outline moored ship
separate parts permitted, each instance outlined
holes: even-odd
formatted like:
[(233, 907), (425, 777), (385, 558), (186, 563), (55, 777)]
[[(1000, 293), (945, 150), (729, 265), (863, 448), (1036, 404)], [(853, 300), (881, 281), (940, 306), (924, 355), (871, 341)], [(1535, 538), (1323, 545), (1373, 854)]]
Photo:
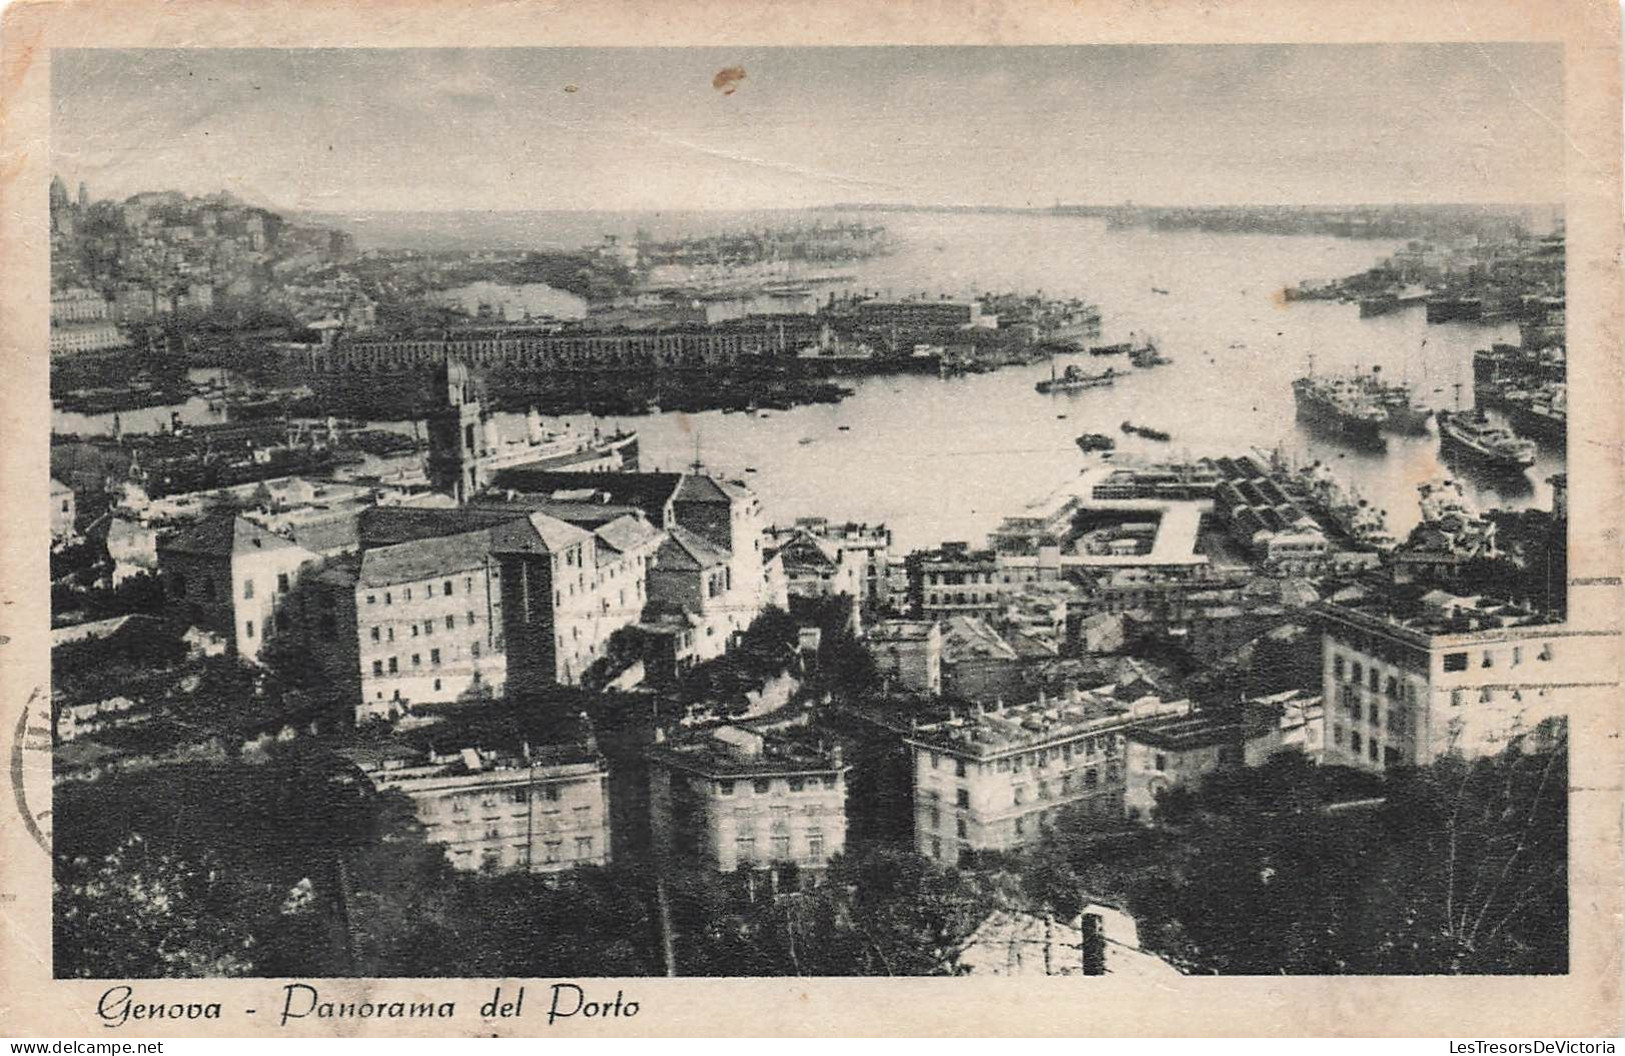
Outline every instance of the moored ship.
[(1340, 532), (1357, 547), (1382, 552), (1392, 551), (1398, 544), (1398, 540), (1388, 528), (1386, 511), (1373, 505), (1353, 488), (1342, 483), (1327, 465), (1317, 462), (1298, 470), (1285, 480), (1302, 493), (1305, 504), (1312, 513), (1318, 516), (1327, 528)]
[(526, 436), (517, 440), (504, 440), (497, 431), (494, 419), (485, 419), (486, 452), (480, 459), (487, 473), (523, 465), (585, 470), (634, 471), (638, 468), (639, 438), (636, 431), (621, 430), (607, 434), (595, 429), (590, 435), (572, 430), (556, 431), (545, 427), (539, 414), (533, 407), (526, 416)]
[(1052, 377), (1036, 383), (1035, 389), (1041, 393), (1069, 392), (1112, 385), (1121, 373), (1110, 369), (1102, 373), (1094, 374), (1084, 372), (1074, 365), (1069, 365), (1059, 375), (1055, 375), (1052, 362)]
[(1538, 448), (1535, 443), (1491, 422), (1480, 410), (1468, 411), (1442, 411), (1437, 415), (1442, 450), (1459, 452), (1493, 468), (1522, 471), (1535, 463)]
[(1428, 298), (1426, 302), (1426, 320), (1430, 323), (1440, 323), (1456, 321), (1479, 321), (1483, 315), (1483, 303), (1481, 298), (1440, 294)]
[(1514, 432), (1524, 436), (1560, 443), (1566, 439), (1567, 418), (1566, 407), (1566, 383), (1538, 384), (1528, 388), (1519, 388), (1493, 383), (1481, 383), (1475, 386), (1475, 396), (1479, 405), (1499, 409), (1505, 414)]
[(1383, 427), (1392, 432), (1416, 435), (1426, 433), (1428, 422), (1434, 411), (1418, 402), (1414, 387), (1404, 382), (1390, 382), (1383, 378), (1380, 366), (1374, 366), (1369, 374), (1362, 375), (1359, 379), (1365, 391), (1387, 415)]
[(1318, 377), (1314, 375), (1312, 360), (1309, 374), (1294, 381), (1292, 385), (1298, 417), (1324, 430), (1350, 439), (1381, 443), (1381, 431), (1388, 421), (1388, 412), (1370, 396), (1359, 382), (1343, 377)]

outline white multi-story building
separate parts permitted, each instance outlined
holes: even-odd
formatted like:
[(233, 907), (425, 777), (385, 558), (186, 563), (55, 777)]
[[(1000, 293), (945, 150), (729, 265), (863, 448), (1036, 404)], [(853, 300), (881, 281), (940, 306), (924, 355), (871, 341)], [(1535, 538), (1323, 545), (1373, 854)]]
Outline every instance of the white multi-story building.
[(1529, 610), (1436, 592), (1423, 597), (1420, 610), (1399, 615), (1385, 601), (1318, 606), (1323, 630), (1323, 690), (1329, 735), (1325, 748), (1325, 762), (1381, 770), (1391, 766), (1422, 765), (1448, 753), (1471, 758), (1498, 752), (1548, 719), (1562, 717), (1610, 692), (1617, 669), (1618, 631), (1585, 629), (1554, 622)]
[(411, 799), (428, 841), (442, 845), (454, 868), (468, 871), (554, 873), (577, 867), (609, 864), (612, 854), (607, 766), (590, 741), (581, 745), (561, 745), (501, 752), (468, 747), (450, 754), (419, 753), (405, 747), (349, 749), (345, 752), (377, 791), (400, 791)]
[(591, 532), (543, 513), (533, 513), (493, 528), (490, 549), (502, 567), (502, 595), (509, 654), (509, 694), (533, 692), (553, 684), (576, 685), (588, 669), (605, 657), (612, 634), (639, 621), (647, 598), (650, 566), (663, 535), (639, 515), (626, 515)]
[(660, 744), (650, 751), (650, 810), (657, 857), (663, 861), (681, 861), (726, 873), (743, 866), (760, 867), (793, 864), (803, 869), (821, 869), (844, 848), (846, 832), (846, 767), (839, 746), (824, 747), (805, 727), (729, 725)]
[(616, 517), (591, 531), (518, 505), (473, 509), (373, 508), (362, 513), (358, 530), (360, 553), (354, 558), (332, 562), (318, 578), (328, 592), (319, 605), (330, 620), (320, 636), (333, 677), (358, 681), (357, 718), (393, 717), (417, 705), (577, 684), (592, 665), (605, 656), (611, 635), (639, 620), (647, 599), (648, 570), (663, 535), (635, 511)]
[(983, 709), (916, 729), (905, 740), (913, 754), (916, 850), (932, 859), (954, 863), (973, 851), (1010, 851), (1037, 840), (1063, 808), (1079, 808), (1101, 818), (1118, 819), (1123, 813), (1125, 735), (1137, 722), (1189, 712), (1187, 701), (1165, 702), (1152, 696), (1126, 704), (1106, 691), (1088, 691), (1053, 702), (1043, 699), (1017, 706)]

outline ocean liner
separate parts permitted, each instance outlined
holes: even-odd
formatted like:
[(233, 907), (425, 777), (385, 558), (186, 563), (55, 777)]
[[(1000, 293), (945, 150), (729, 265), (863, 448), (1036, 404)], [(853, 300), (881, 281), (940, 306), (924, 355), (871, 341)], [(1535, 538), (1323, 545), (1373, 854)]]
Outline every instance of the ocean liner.
[(1453, 450), (1494, 468), (1522, 471), (1535, 463), (1538, 446), (1532, 441), (1519, 437), (1509, 430), (1491, 423), (1481, 410), (1469, 411), (1440, 411), (1438, 419), (1442, 450)]

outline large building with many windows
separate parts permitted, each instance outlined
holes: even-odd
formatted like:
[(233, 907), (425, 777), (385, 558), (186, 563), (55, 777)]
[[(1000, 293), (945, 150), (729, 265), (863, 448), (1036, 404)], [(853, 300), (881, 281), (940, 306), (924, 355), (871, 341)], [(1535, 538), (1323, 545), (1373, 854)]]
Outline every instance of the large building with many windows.
[(650, 807), (657, 859), (727, 872), (746, 867), (772, 867), (792, 864), (801, 869), (821, 869), (846, 846), (846, 767), (839, 746), (826, 746), (805, 726), (732, 724), (659, 744), (650, 751)]
[(1052, 702), (1043, 698), (1018, 706), (984, 708), (916, 729), (904, 739), (913, 756), (916, 850), (935, 860), (956, 863), (975, 851), (1014, 851), (1037, 840), (1063, 809), (1081, 810), (1091, 816), (1114, 820), (1123, 816), (1125, 736), (1136, 723), (1189, 712), (1187, 701), (1166, 702), (1150, 696), (1133, 702), (1123, 702), (1106, 689), (1078, 692)]
[(518, 467), (497, 473), (495, 486), (520, 493), (519, 503), (531, 502), (568, 522), (587, 527), (597, 522), (596, 509), (640, 510), (647, 522), (664, 533), (648, 565), (648, 597), (688, 643), (680, 660), (693, 663), (718, 656), (768, 607), (786, 605), (782, 564), (764, 555), (764, 520), (760, 500), (748, 487), (695, 469), (681, 474), (633, 472), (570, 472)]
[(1428, 763), (1447, 753), (1473, 757), (1496, 753), (1550, 719), (1566, 717), (1573, 707), (1596, 701), (1612, 684), (1598, 674), (1616, 671), (1618, 632), (1570, 627), (1523, 608), (1434, 591), (1405, 612), (1386, 599), (1317, 607), (1323, 631), (1323, 688), (1328, 732), (1324, 762), (1376, 770)]
[(318, 611), (333, 618), (319, 636), (334, 679), (353, 677), (359, 682), (357, 718), (393, 718), (417, 705), (537, 690), (553, 684), (574, 685), (606, 652), (611, 634), (638, 621), (648, 599), (647, 574), (662, 535), (634, 509), (587, 530), (518, 503), (461, 509), (373, 508), (359, 519), (360, 553), (332, 563), (315, 578), (326, 594), (315, 602)]
[(611, 851), (607, 766), (590, 739), (583, 743), (536, 748), (527, 744), (511, 752), (469, 747), (452, 753), (418, 752), (403, 745), (354, 748), (345, 752), (377, 792), (399, 791), (411, 799), (428, 841), (442, 845), (454, 868), (469, 871), (554, 873), (577, 867), (609, 864)]

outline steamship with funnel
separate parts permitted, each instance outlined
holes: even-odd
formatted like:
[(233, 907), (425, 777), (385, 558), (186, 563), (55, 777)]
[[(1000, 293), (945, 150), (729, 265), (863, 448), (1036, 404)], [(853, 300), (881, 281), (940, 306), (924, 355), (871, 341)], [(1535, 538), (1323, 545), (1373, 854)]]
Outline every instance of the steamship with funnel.
[(1315, 376), (1314, 358), (1311, 354), (1307, 375), (1293, 381), (1292, 386), (1298, 417), (1326, 431), (1357, 441), (1381, 443), (1381, 430), (1388, 424), (1389, 412), (1371, 395), (1363, 381), (1339, 376)]

